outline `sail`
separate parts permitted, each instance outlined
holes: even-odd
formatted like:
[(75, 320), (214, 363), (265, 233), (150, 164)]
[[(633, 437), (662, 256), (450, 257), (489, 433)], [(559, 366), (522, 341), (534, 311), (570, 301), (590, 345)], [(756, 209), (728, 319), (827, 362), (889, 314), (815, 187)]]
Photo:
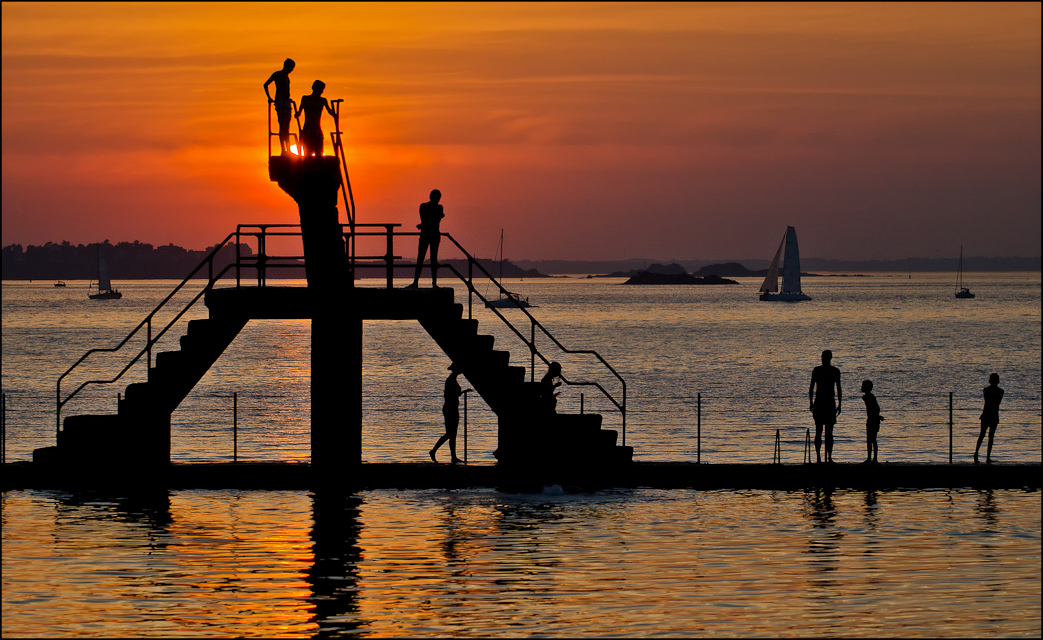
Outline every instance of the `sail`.
[(801, 293), (799, 252), (795, 228), (789, 225), (786, 232), (785, 245), (786, 245), (784, 258), (783, 271), (783, 293)]
[(103, 257), (99, 255), (99, 264), (98, 287), (99, 291), (107, 291), (111, 290), (111, 283), (107, 265)]
[(778, 274), (780, 257), (787, 239), (787, 235), (784, 235), (765, 278), (759, 291), (762, 292), (778, 292)]

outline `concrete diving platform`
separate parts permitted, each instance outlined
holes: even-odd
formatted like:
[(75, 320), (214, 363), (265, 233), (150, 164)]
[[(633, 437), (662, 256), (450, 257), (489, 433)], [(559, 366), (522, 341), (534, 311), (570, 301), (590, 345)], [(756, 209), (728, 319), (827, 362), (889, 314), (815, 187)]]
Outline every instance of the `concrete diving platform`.
[(1040, 489), (1040, 463), (1017, 463), (988, 465), (888, 463), (873, 465), (850, 463), (828, 464), (702, 464), (686, 462), (640, 462), (579, 473), (548, 469), (517, 469), (485, 464), (457, 465), (426, 463), (365, 463), (344, 474), (321, 472), (307, 463), (236, 462), (232, 463), (175, 463), (129, 482), (126, 470), (91, 469), (61, 470), (24, 461), (3, 464), (2, 490), (29, 489), (82, 490), (112, 488), (126, 490), (149, 487), (176, 490), (201, 489), (292, 490), (336, 488), (348, 490), (373, 489), (439, 489), (494, 488), (510, 491), (539, 491), (544, 485), (559, 484), (569, 492), (613, 488), (697, 489), (702, 490), (801, 490), (811, 488), (864, 489), (1002, 488), (1013, 489)]

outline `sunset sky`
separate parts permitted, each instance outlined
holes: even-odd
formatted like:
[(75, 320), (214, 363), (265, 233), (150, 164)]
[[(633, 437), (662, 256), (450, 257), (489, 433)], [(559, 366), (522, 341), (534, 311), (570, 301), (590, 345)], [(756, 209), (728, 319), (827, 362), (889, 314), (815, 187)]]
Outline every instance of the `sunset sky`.
[(854, 260), (957, 256), (961, 243), (967, 256), (1039, 256), (1041, 244), (1041, 4), (579, 4), (3, 3), (3, 243), (135, 241), (202, 249), (223, 239), (239, 223), (297, 223), (297, 205), (267, 178), (267, 104), (261, 85), (288, 55), (296, 60), (291, 93), (297, 100), (322, 78), (328, 98), (344, 98), (341, 118), (359, 221), (416, 224), (417, 208), (433, 187), (442, 190), (446, 230), (479, 256), (493, 255), (503, 227), (507, 259), (732, 259), (772, 257), (787, 224), (796, 226), (803, 256)]

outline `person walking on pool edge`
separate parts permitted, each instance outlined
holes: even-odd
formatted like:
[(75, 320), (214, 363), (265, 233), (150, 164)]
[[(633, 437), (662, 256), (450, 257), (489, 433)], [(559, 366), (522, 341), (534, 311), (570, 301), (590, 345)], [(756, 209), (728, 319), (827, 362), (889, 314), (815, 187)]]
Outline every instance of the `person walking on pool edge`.
[(998, 425), (998, 409), (1005, 391), (998, 386), (999, 380), (998, 374), (992, 373), (989, 377), (989, 386), (983, 389), (984, 401), (984, 408), (980, 417), (981, 423), (981, 429), (976, 446), (973, 460), (976, 465), (979, 461), (978, 457), (979, 449), (988, 430), (988, 440), (986, 460), (986, 464), (991, 464), (991, 453), (995, 431)]
[[(814, 368), (809, 389), (810, 408), (812, 412), (816, 428), (815, 443), (817, 463), (822, 461), (821, 453), (822, 433), (825, 427), (826, 462), (832, 462), (833, 432), (837, 417), (841, 413), (842, 407), (841, 377), (839, 369), (831, 365), (832, 354), (831, 350), (824, 350), (821, 355), (822, 365)], [(836, 389), (836, 403), (834, 406), (834, 396), (833, 392), (834, 384)]]
[(432, 287), (437, 289), (437, 271), (438, 267), (437, 256), (440, 239), (440, 231), (439, 224), (444, 215), (443, 206), (439, 204), (441, 196), (439, 189), (433, 189), (430, 194), (430, 201), (421, 204), (419, 210), (421, 223), (416, 226), (420, 231), (418, 246), (418, 256), (413, 283), (405, 287), (412, 289), (418, 288), (425, 254), (430, 246), (430, 252)]
[(867, 417), (866, 429), (867, 433), (867, 458), (864, 463), (878, 463), (877, 455), (878, 453), (877, 436), (881, 422), (884, 418), (881, 415), (881, 409), (875, 396), (872, 392), (873, 384), (871, 380), (864, 380), (861, 385), (862, 397), (866, 407)]
[(459, 397), (464, 393), (457, 381), (460, 371), (454, 362), (448, 369), (452, 372), (446, 379), (444, 389), (444, 402), (442, 410), (445, 423), (446, 433), (440, 437), (436, 444), (429, 452), (432, 461), (437, 463), (436, 452), (444, 443), (448, 441), (451, 454), (451, 463), (455, 464), (463, 462), (456, 456), (456, 440), (459, 421)]

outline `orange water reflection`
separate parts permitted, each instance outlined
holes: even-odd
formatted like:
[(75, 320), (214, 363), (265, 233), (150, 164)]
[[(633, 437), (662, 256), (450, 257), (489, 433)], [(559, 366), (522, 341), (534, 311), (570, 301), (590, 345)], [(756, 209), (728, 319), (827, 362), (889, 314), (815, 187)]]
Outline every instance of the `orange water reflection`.
[(11, 491), (3, 497), (3, 630), (5, 635), (190, 636), (291, 637), (322, 635), (423, 636), (468, 635), (692, 635), (696, 634), (829, 636), (1039, 634), (1039, 492), (904, 491), (712, 492), (643, 490), (581, 495), (511, 495), (488, 491), (375, 491), (352, 495), (283, 492), (183, 491), (133, 498)]

